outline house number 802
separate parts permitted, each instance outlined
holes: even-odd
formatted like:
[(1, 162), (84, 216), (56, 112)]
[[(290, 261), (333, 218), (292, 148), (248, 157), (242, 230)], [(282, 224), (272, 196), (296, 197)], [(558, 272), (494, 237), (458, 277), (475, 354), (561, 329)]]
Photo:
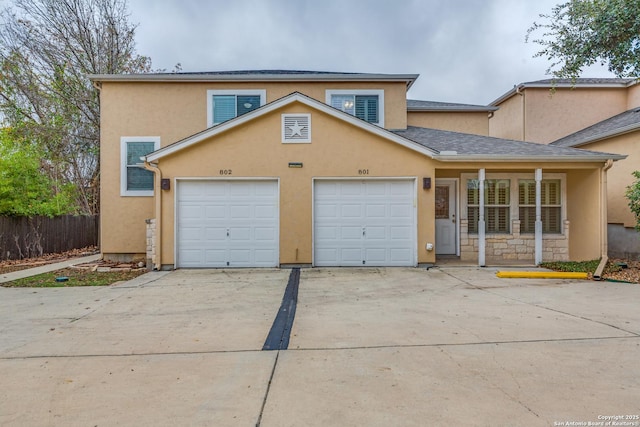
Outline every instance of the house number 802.
[(221, 169), (220, 171), (219, 169), (219, 174), (222, 175), (232, 175), (232, 170), (230, 169)]

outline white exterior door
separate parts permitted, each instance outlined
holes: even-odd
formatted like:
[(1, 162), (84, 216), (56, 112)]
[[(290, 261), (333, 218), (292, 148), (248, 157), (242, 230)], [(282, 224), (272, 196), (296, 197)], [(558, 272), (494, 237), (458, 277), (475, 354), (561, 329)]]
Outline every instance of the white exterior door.
[(435, 191), (435, 215), (436, 237), (435, 245), (437, 254), (443, 255), (448, 254), (455, 255), (457, 252), (457, 229), (456, 206), (457, 195), (456, 194), (456, 180), (436, 180)]
[(228, 180), (179, 180), (177, 186), (176, 227), (176, 267), (191, 268), (232, 267), (275, 267), (279, 265), (279, 235), (278, 182), (274, 180)]
[(415, 181), (411, 180), (316, 180), (314, 186), (314, 266), (415, 266), (417, 262), (416, 247)]

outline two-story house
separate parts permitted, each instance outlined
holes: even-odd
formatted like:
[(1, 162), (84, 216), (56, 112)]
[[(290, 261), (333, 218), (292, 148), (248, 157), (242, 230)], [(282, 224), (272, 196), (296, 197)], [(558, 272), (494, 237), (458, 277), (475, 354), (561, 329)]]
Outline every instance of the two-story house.
[(606, 250), (606, 170), (620, 155), (489, 137), (489, 116), (496, 108), (407, 100), (407, 92), (418, 75), (337, 73), (294, 71), (241, 71), (227, 72), (91, 76), (101, 93), (101, 246), (105, 259), (148, 258), (155, 268), (318, 266), (412, 266), (436, 262), (439, 257), (456, 257), (477, 265), (511, 262), (531, 264), (547, 260), (582, 260), (599, 258)]
[(636, 220), (628, 205), (625, 195), (626, 188), (635, 180), (631, 172), (640, 169), (640, 88), (636, 79), (598, 78), (583, 78), (575, 80), (543, 80), (519, 84), (490, 104), (498, 108), (489, 122), (491, 136), (529, 141), (557, 146), (578, 148), (628, 155), (624, 161), (616, 162), (608, 172), (607, 198), (609, 255), (616, 257), (640, 257), (640, 238), (635, 228)]

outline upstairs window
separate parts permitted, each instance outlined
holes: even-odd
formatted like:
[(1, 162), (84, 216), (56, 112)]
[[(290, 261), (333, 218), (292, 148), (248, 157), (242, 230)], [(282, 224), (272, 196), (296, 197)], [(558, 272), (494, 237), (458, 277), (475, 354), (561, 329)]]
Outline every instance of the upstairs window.
[(156, 137), (123, 137), (121, 140), (121, 196), (153, 196), (154, 184), (154, 173), (145, 169), (141, 157), (159, 149), (160, 142), (160, 138)]
[(254, 110), (265, 104), (266, 100), (266, 90), (207, 90), (208, 106), (207, 122), (208, 127), (219, 124)]
[(380, 90), (328, 90), (326, 94), (326, 102), (333, 107), (358, 118), (380, 126), (384, 126), (384, 91)]

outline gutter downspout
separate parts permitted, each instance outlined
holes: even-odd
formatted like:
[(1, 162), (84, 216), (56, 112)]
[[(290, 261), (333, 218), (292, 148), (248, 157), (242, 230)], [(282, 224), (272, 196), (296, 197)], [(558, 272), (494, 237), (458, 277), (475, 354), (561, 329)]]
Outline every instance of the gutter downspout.
[(526, 142), (526, 114), (525, 95), (523, 91), (522, 90), (523, 88), (521, 84), (520, 86), (516, 86), (515, 92), (516, 94), (521, 96), (522, 114), (522, 136), (521, 140)]
[(144, 164), (145, 169), (153, 172), (155, 181), (154, 185), (155, 193), (155, 218), (156, 222), (155, 235), (156, 239), (155, 243), (156, 247), (156, 259), (153, 268), (155, 270), (161, 270), (162, 266), (162, 198), (162, 194), (161, 185), (162, 173), (157, 164), (150, 164), (145, 157)]
[(608, 234), (607, 229), (608, 225), (607, 210), (607, 172), (613, 165), (613, 159), (608, 159), (601, 171), (601, 231), (600, 229), (601, 236), (601, 260), (593, 276), (594, 280), (601, 280), (603, 271), (608, 261)]

